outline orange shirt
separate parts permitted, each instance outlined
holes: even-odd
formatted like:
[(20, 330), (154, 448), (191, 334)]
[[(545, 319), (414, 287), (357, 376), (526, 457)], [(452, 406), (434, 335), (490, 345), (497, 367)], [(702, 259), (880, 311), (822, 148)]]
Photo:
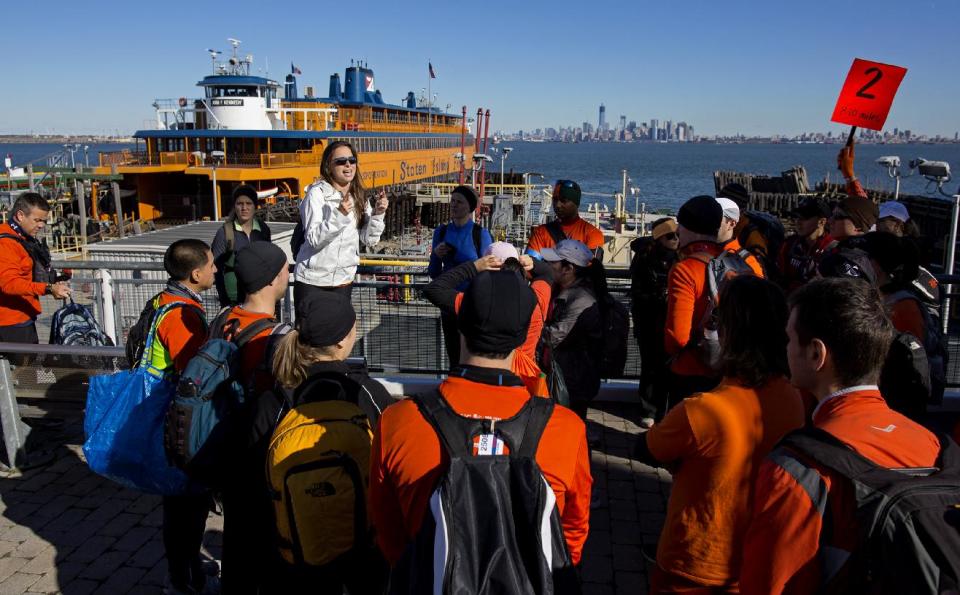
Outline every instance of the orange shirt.
[[(431, 496), (445, 467), (438, 438), (413, 401), (405, 400), (390, 406), (382, 414), (372, 447), (369, 499), (369, 508), (378, 543), (387, 560), (393, 565), (399, 560), (407, 544), (414, 539), (420, 527)], [(592, 480), (584, 424), (572, 411), (557, 405), (542, 435), (535, 459), (555, 494), (564, 534), (573, 563), (578, 564), (588, 531)], [(460, 414), (490, 418), (506, 418), (515, 415), (531, 396), (516, 378), (507, 386), (477, 382), (459, 377), (450, 377), (440, 384), (439, 389), (453, 409)], [(504, 370), (506, 380), (513, 376)]]
[[(242, 380), (247, 385), (262, 368), (272, 328), (268, 327), (247, 342), (241, 352)], [(239, 320), (237, 332), (241, 331), (253, 322), (263, 319), (273, 319), (274, 315), (245, 310), (240, 306), (234, 306), (227, 317), (227, 321)], [(259, 375), (254, 385), (254, 390), (269, 390), (272, 385), (272, 373)], [(272, 362), (267, 362), (266, 371), (272, 370)]]
[[(190, 307), (177, 307), (170, 311), (159, 324), (157, 330), (157, 337), (168, 353), (174, 364), (174, 368), (177, 373), (182, 373), (190, 360), (199, 350), (206, 341), (207, 337), (207, 330), (205, 321), (195, 309)], [(202, 304), (189, 299), (163, 292), (160, 298), (159, 305), (175, 302), (182, 302), (196, 305), (203, 312)]]
[[(822, 561), (818, 555), (823, 519), (807, 492), (783, 467), (768, 458), (760, 467), (755, 485), (753, 509), (754, 515), (745, 537), (740, 589), (743, 594), (815, 593), (820, 590)], [(940, 445), (935, 435), (908, 418), (890, 408), (875, 386), (857, 387), (820, 402), (812, 417), (813, 425), (827, 431), (851, 448), (876, 464), (888, 468), (934, 466), (939, 455)], [(858, 529), (855, 518), (855, 502), (852, 483), (837, 480), (833, 472), (811, 463), (825, 490), (833, 528), (824, 545), (850, 552), (857, 541)]]
[(920, 307), (916, 300), (910, 299), (903, 299), (893, 304), (890, 308), (890, 314), (891, 320), (894, 326), (898, 331), (909, 333), (924, 343), (926, 339), (926, 327)]
[(657, 563), (664, 570), (712, 587), (736, 583), (740, 572), (743, 539), (750, 517), (750, 490), (761, 462), (780, 438), (804, 424), (804, 409), (799, 393), (784, 377), (775, 377), (759, 388), (745, 388), (732, 379), (725, 379), (714, 390), (691, 397), (679, 403), (645, 435), (650, 453), (661, 462), (677, 464), (665, 522), (658, 544)]
[[(591, 250), (596, 250), (604, 245), (603, 233), (598, 228), (579, 217), (577, 217), (574, 221), (568, 224), (561, 223), (561, 228), (567, 238), (577, 240), (583, 243)], [(539, 253), (543, 248), (554, 247), (556, 243), (545, 225), (540, 225), (533, 230), (527, 248), (528, 253), (532, 251)]]
[(523, 352), (531, 359), (535, 361), (536, 357), (536, 349), (539, 342), (542, 330), (551, 299), (552, 291), (550, 284), (542, 280), (536, 280), (530, 285), (536, 297), (536, 304), (528, 326), (527, 338), (523, 344), (518, 350)]
[[(41, 307), (39, 297), (45, 294), (46, 284), (33, 282), (33, 260), (18, 240), (3, 237), (0, 241), (0, 327), (26, 323), (36, 318), (41, 312)], [(0, 227), (0, 234), (18, 235), (9, 224), (3, 223)]]
[(707, 306), (707, 298), (705, 294), (706, 264), (701, 260), (688, 256), (696, 252), (705, 252), (713, 256), (719, 255), (722, 249), (720, 245), (712, 242), (695, 242), (681, 249), (680, 259), (669, 271), (667, 285), (667, 311), (664, 340), (666, 353), (675, 357), (671, 363), (671, 369), (675, 374), (712, 377), (716, 375), (709, 367), (702, 363), (693, 349), (685, 349), (691, 340), (694, 329), (699, 328)]

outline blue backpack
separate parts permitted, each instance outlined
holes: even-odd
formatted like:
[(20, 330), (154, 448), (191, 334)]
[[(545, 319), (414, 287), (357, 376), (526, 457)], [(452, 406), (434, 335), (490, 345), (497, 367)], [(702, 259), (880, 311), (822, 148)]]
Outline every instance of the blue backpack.
[(69, 302), (55, 312), (51, 323), (49, 343), (57, 345), (96, 346), (114, 346), (113, 341), (103, 331), (88, 308), (84, 305), (75, 303), (71, 297)]
[(241, 331), (236, 333), (236, 321), (228, 325), (226, 321), (232, 308), (225, 308), (211, 324), (209, 338), (187, 365), (179, 380), (174, 397), (167, 412), (164, 436), (164, 445), (169, 459), (173, 465), (182, 470), (192, 479), (209, 487), (217, 487), (221, 482), (226, 460), (230, 458), (231, 434), (237, 430), (236, 421), (245, 405), (248, 387), (244, 386), (239, 379), (241, 367), (241, 349), (251, 340), (266, 329), (279, 326), (274, 319), (257, 320)]

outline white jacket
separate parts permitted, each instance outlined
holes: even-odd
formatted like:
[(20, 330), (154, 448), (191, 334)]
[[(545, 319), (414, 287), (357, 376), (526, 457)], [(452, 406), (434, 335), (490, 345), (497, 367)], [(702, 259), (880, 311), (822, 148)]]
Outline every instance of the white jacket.
[(361, 241), (368, 247), (376, 246), (385, 228), (384, 214), (373, 215), (369, 202), (364, 206), (368, 222), (358, 230), (355, 212), (352, 208), (348, 215), (342, 214), (338, 208), (342, 200), (342, 195), (324, 180), (308, 187), (305, 199), (301, 201), (299, 208), (304, 231), (304, 241), (296, 257), (295, 280), (311, 285), (325, 287), (338, 286), (353, 282), (359, 262), (359, 245)]

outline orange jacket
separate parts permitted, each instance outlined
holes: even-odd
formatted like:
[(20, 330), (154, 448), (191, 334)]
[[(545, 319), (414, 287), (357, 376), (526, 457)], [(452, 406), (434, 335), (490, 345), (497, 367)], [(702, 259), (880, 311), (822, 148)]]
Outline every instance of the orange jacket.
[[(744, 259), (747, 264), (754, 272), (758, 277), (765, 278), (763, 267), (757, 258), (753, 253), (749, 253)], [(735, 237), (722, 246), (725, 250), (732, 253), (737, 253), (744, 249), (743, 248), (738, 239)]]
[[(578, 217), (570, 224), (561, 224), (561, 228), (567, 238), (577, 240), (583, 243), (591, 250), (595, 250), (604, 246), (604, 239), (603, 234), (597, 227)], [(553, 248), (556, 243), (545, 225), (540, 225), (534, 229), (528, 242), (527, 253), (538, 253), (544, 248)]]
[[(36, 318), (42, 312), (39, 297), (46, 293), (46, 284), (33, 282), (33, 260), (22, 245), (16, 239), (4, 238), (0, 240), (0, 327), (26, 323)], [(0, 227), (0, 234), (18, 235), (9, 224), (3, 223)]]
[[(852, 550), (857, 540), (853, 488), (849, 482), (838, 480), (833, 472), (809, 462), (787, 471), (780, 463), (793, 460), (775, 450), (761, 465), (754, 489), (753, 517), (745, 539), (740, 589), (743, 594), (816, 593), (823, 580), (821, 569), (838, 555)], [(853, 387), (821, 401), (813, 415), (813, 425), (828, 432), (871, 461), (888, 468), (934, 466), (941, 447), (936, 437), (923, 427), (889, 408), (876, 386)], [(829, 506), (833, 529), (824, 539), (828, 548), (819, 552), (823, 517), (813, 496), (802, 487), (801, 483), (822, 487), (815, 494), (825, 494), (826, 502), (819, 502), (819, 506)]]
[(921, 343), (925, 343), (926, 339), (926, 326), (923, 315), (918, 302), (913, 299), (903, 299), (890, 306), (890, 317), (894, 326), (898, 331), (909, 333), (921, 341)]
[(781, 437), (804, 424), (804, 408), (798, 391), (783, 377), (775, 377), (759, 388), (746, 388), (732, 379), (724, 379), (718, 387), (680, 402), (644, 436), (653, 459), (676, 467), (665, 523), (658, 542), (657, 565), (664, 571), (684, 577), (702, 585), (719, 586), (735, 584), (738, 579), (742, 557), (743, 540), (750, 518), (750, 491), (743, 487), (752, 485), (761, 462)]
[[(378, 544), (391, 565), (399, 560), (407, 544), (414, 539), (420, 527), (429, 502), (446, 464), (442, 458), (439, 439), (411, 399), (390, 406), (382, 414), (372, 447), (369, 499), (369, 509)], [(564, 534), (573, 563), (578, 564), (588, 531), (592, 480), (584, 424), (572, 411), (557, 405), (542, 435), (535, 459), (555, 494)], [(502, 419), (515, 415), (530, 397), (518, 378), (506, 371), (467, 367), (468, 378), (451, 376), (439, 385), (440, 391), (454, 410), (463, 415)]]
[[(207, 338), (207, 331), (205, 322), (194, 308), (184, 307), (177, 307), (169, 312), (161, 321), (157, 328), (157, 337), (173, 361), (174, 369), (178, 374), (183, 372), (187, 364), (205, 342)], [(159, 305), (175, 302), (182, 302), (197, 305), (203, 312), (203, 305), (195, 301), (165, 292), (161, 296)]]

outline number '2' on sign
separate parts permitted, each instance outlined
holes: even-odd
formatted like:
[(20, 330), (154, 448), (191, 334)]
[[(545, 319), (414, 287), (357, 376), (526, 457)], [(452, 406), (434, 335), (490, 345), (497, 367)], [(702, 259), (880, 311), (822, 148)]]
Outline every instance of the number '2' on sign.
[(895, 95), (908, 69), (902, 67), (859, 59), (854, 60), (842, 89), (831, 119), (835, 122), (881, 131), (886, 120)]

